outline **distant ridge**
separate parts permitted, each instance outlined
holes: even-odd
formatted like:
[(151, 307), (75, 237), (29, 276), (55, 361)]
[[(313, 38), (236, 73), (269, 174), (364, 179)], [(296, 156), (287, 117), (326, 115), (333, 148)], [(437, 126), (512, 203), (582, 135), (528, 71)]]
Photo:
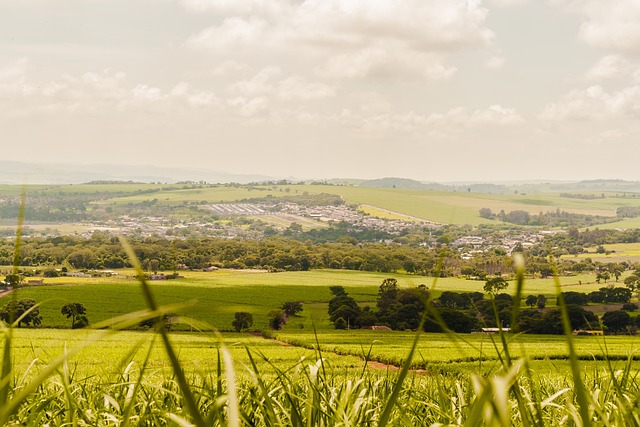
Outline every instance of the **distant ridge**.
[(273, 180), (273, 177), (258, 175), (243, 175), (203, 169), (197, 169), (162, 167), (146, 165), (117, 165), (97, 164), (89, 165), (67, 164), (48, 164), (8, 161), (0, 161), (0, 184), (76, 184), (100, 181), (121, 181), (174, 183), (182, 181), (205, 181), (211, 183), (227, 183), (231, 182), (244, 183)]
[(466, 185), (448, 185), (432, 182), (422, 182), (410, 179), (391, 177), (385, 178), (369, 180), (360, 183), (360, 186), (368, 187), (405, 189), (420, 190), (445, 191), (452, 192), (470, 192), (479, 193), (502, 194), (512, 193), (514, 191), (506, 186), (489, 183), (474, 183)]
[(363, 181), (360, 186), (366, 187), (389, 188), (409, 189), (418, 190), (437, 190), (448, 191), (449, 187), (442, 184), (434, 183), (430, 183), (426, 184), (415, 180), (403, 178), (391, 177), (383, 178)]

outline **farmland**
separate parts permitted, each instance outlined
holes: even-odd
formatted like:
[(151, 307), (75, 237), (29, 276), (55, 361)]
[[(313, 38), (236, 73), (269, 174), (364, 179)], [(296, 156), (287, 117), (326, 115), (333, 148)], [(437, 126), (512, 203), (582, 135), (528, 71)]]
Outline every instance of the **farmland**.
[[(455, 191), (415, 190), (399, 188), (381, 188), (350, 185), (313, 185), (301, 183), (284, 183), (264, 185), (154, 184), (113, 183), (109, 184), (90, 184), (34, 186), (27, 186), (27, 196), (32, 198), (77, 197), (94, 196), (93, 209), (108, 206), (116, 207), (133, 206), (148, 203), (176, 207), (192, 204), (230, 204), (260, 199), (276, 200), (286, 197), (308, 195), (331, 194), (341, 197), (348, 205), (363, 206), (363, 211), (373, 216), (391, 219), (418, 219), (443, 224), (469, 225), (476, 226), (494, 222), (479, 216), (479, 210), (485, 208), (497, 212), (523, 211), (532, 215), (559, 210), (568, 213), (599, 216), (615, 220), (617, 207), (640, 207), (640, 200), (634, 193), (606, 190), (596, 192), (604, 197), (586, 198), (562, 197), (563, 193), (552, 186), (539, 186), (525, 193), (526, 186), (517, 187), (510, 193), (496, 194), (466, 191), (460, 188)], [(621, 220), (603, 224), (606, 228), (633, 227), (637, 222), (635, 218)], [(21, 192), (21, 186), (0, 186), (0, 197), (15, 197)]]
[(314, 194), (327, 193), (339, 195), (349, 204), (374, 206), (385, 210), (444, 224), (462, 224), (477, 225), (491, 223), (479, 216), (478, 211), (482, 208), (489, 208), (496, 212), (501, 211), (521, 210), (534, 214), (560, 209), (568, 212), (592, 215), (615, 216), (616, 208), (622, 206), (640, 206), (640, 199), (623, 199), (611, 198), (589, 200), (561, 197), (556, 193), (524, 194), (489, 194), (363, 187), (314, 185), (286, 185), (274, 186), (235, 188), (222, 187), (181, 190), (171, 190), (110, 199), (100, 203), (132, 204), (150, 200), (156, 198), (159, 203), (176, 204), (187, 202), (226, 203), (258, 197), (280, 197), (286, 194), (298, 194), (307, 193)]
[[(308, 272), (280, 272), (219, 270), (214, 272), (185, 272), (182, 279), (153, 282), (151, 286), (160, 304), (183, 304), (187, 306), (177, 311), (182, 315), (211, 325), (221, 330), (230, 330), (234, 312), (243, 311), (254, 314), (254, 329), (266, 329), (268, 323), (267, 312), (281, 306), (284, 302), (294, 300), (304, 302), (304, 310), (300, 317), (294, 317), (286, 328), (293, 330), (301, 328), (308, 330), (333, 328), (327, 317), (327, 303), (331, 297), (329, 286), (342, 285), (358, 302), (367, 305), (375, 305), (380, 283), (387, 278), (395, 278), (402, 289), (423, 284), (431, 288), (435, 297), (444, 291), (471, 292), (483, 292), (484, 282), (454, 278), (439, 278), (434, 285), (434, 278), (396, 273), (374, 273), (333, 270), (319, 270)], [(144, 308), (144, 302), (132, 270), (124, 269), (118, 276), (97, 278), (62, 277), (45, 279), (46, 286), (27, 286), (16, 291), (20, 297), (31, 298), (42, 303), (43, 327), (69, 328), (69, 321), (60, 312), (60, 306), (69, 302), (81, 302), (86, 306), (90, 320), (95, 323)], [(568, 291), (590, 292), (599, 289), (602, 285), (596, 282), (593, 273), (560, 278), (562, 289)], [(553, 279), (529, 279), (524, 293), (533, 295), (544, 294), (554, 301), (554, 290)]]
[[(417, 424), (472, 419), (489, 398), (494, 380), (520, 388), (524, 394), (559, 404), (541, 409), (547, 419), (561, 420), (573, 414), (580, 385), (567, 374), (578, 369), (596, 390), (588, 399), (637, 393), (631, 381), (616, 389), (608, 388), (609, 379), (618, 369), (631, 378), (640, 368), (635, 352), (640, 342), (636, 336), (574, 337), (575, 358), (568, 351), (569, 338), (558, 335), (508, 335), (422, 333), (419, 337), (401, 322), (389, 324), (398, 331), (342, 329), (328, 309), (338, 286), (365, 312), (380, 315), (381, 283), (391, 278), (405, 297), (422, 284), (443, 305), (445, 291), (485, 294), (486, 279), (495, 276), (507, 279), (505, 292), (514, 293), (513, 263), (509, 253), (522, 251), (529, 264), (524, 296), (546, 297), (546, 308), (521, 310), (545, 322), (557, 313), (556, 288), (550, 272), (558, 265), (560, 290), (595, 294), (611, 284), (623, 289), (624, 280), (638, 274), (638, 241), (635, 233), (559, 230), (508, 225), (506, 216), (482, 218), (479, 210), (521, 211), (534, 216), (547, 210), (591, 216), (617, 220), (616, 208), (640, 206), (640, 200), (610, 192), (595, 198), (565, 197), (558, 192), (503, 194), (283, 183), (275, 185), (115, 184), (33, 187), (25, 216), (58, 220), (31, 223), (21, 248), (21, 264), (15, 271), (23, 286), (0, 299), (0, 306), (16, 297), (37, 300), (42, 321), (39, 328), (2, 329), (1, 344), (10, 345), (11, 363), (19, 380), (13, 394), (41, 372), (58, 372), (39, 387), (14, 420), (29, 424), (43, 411), (30, 405), (66, 407), (66, 424), (77, 417), (87, 424), (101, 423), (92, 414), (107, 414), (113, 420), (128, 419), (131, 410), (146, 424), (158, 424), (167, 413), (196, 422), (199, 410), (205, 416), (227, 417), (233, 393), (240, 397), (242, 417), (247, 422), (264, 407), (293, 408), (313, 420), (329, 415), (331, 408), (349, 408), (352, 424), (370, 424), (380, 417), (385, 403), (398, 399), (389, 415), (397, 424)], [(152, 317), (132, 268), (113, 231), (127, 234), (149, 278), (165, 271), (172, 280), (151, 280), (149, 288), (164, 312), (176, 313), (166, 342), (137, 319)], [(283, 329), (270, 331), (271, 313), (290, 301), (301, 301), (303, 312), (289, 316)], [(91, 328), (71, 330), (72, 320), (61, 314), (62, 305), (83, 303)], [(234, 313), (252, 314), (253, 322), (246, 333), (231, 333)], [(198, 408), (186, 410), (188, 391), (176, 378), (184, 371), (198, 396)], [(17, 212), (17, 188), (4, 188), (4, 210), (9, 218)], [(623, 304), (589, 301), (587, 309), (603, 317)], [(14, 249), (7, 239), (0, 247), (3, 263), (11, 263)], [(218, 367), (221, 342), (225, 343), (234, 362)], [(411, 369), (404, 391), (391, 392), (403, 377), (400, 368)], [(226, 388), (236, 382), (226, 376), (234, 366), (238, 389)], [(285, 425), (293, 424), (288, 408), (281, 410)], [(633, 331), (639, 323), (633, 311), (627, 323)], [(3, 222), (6, 237), (14, 232), (10, 219)], [(55, 359), (69, 353), (64, 365), (52, 368)], [(448, 413), (441, 402), (462, 402)], [(488, 321), (486, 311), (472, 317), (479, 322)], [(303, 395), (324, 403), (298, 402)], [(9, 281), (13, 268), (5, 266), (2, 273)], [(64, 395), (79, 396), (76, 401), (57, 398)], [(132, 395), (145, 402), (132, 407)], [(450, 315), (452, 307), (435, 305)], [(0, 407), (0, 421), (9, 413)], [(167, 357), (171, 345), (177, 358)], [(534, 409), (536, 398), (524, 406)], [(335, 406), (336, 395), (345, 400)], [(467, 312), (456, 311), (462, 320)]]

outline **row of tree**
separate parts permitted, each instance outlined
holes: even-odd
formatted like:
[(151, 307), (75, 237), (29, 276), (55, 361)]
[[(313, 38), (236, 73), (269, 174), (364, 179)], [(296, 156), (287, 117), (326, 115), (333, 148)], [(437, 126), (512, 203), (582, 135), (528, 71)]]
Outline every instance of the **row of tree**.
[[(498, 292), (503, 289), (501, 282), (489, 280), (485, 286), (485, 291), (489, 294), (489, 298), (485, 298), (485, 294), (478, 292), (460, 292), (445, 291), (436, 299), (432, 300), (423, 328), (429, 332), (437, 332), (447, 329), (457, 332), (467, 333), (487, 327), (499, 326), (527, 333), (538, 334), (563, 334), (563, 328), (561, 312), (559, 308), (546, 309), (547, 298), (543, 295), (529, 295), (525, 301), (528, 306), (537, 308), (520, 310), (515, 325), (511, 325), (513, 310), (513, 299), (510, 295)], [(423, 286), (415, 288), (399, 289), (395, 279), (385, 279), (380, 286), (375, 310), (368, 306), (362, 307), (340, 286), (330, 287), (333, 297), (329, 302), (328, 310), (330, 319), (338, 329), (370, 327), (374, 325), (385, 326), (395, 330), (414, 330), (418, 328), (429, 299), (429, 290)], [(638, 307), (628, 303), (631, 293), (627, 288), (606, 287), (589, 294), (581, 294), (577, 292), (566, 292), (562, 294), (566, 302), (572, 329), (600, 329), (600, 320), (607, 330), (616, 332), (621, 331), (632, 325), (631, 317), (623, 310), (610, 311), (601, 320), (592, 312), (583, 307), (587, 302), (608, 303), (626, 303), (625, 308), (630, 311)]]
[[(26, 326), (32, 326), (36, 327), (42, 324), (42, 316), (39, 310), (39, 306), (34, 299), (27, 298), (21, 299), (12, 299), (0, 308), (0, 320), (8, 324), (12, 324), (17, 321), (17, 327)], [(71, 320), (71, 328), (76, 329), (83, 328), (89, 325), (89, 321), (86, 315), (86, 307), (80, 303), (67, 303), (62, 306), (61, 313), (66, 317)]]

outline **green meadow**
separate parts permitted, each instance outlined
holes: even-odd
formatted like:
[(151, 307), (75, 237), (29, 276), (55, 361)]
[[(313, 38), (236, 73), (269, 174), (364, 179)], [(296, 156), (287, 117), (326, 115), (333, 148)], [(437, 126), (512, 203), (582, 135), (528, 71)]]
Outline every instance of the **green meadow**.
[[(289, 272), (271, 273), (260, 270), (220, 270), (212, 272), (183, 272), (184, 278), (172, 280), (149, 282), (159, 303), (163, 305), (176, 305), (175, 311), (182, 316), (206, 323), (220, 330), (230, 330), (234, 313), (241, 311), (252, 313), (254, 320), (254, 330), (266, 329), (268, 325), (268, 313), (288, 301), (303, 301), (305, 310), (298, 316), (292, 318), (286, 328), (290, 330), (332, 329), (327, 313), (327, 303), (332, 297), (328, 287), (337, 285), (341, 286), (362, 305), (375, 305), (379, 286), (385, 278), (396, 278), (400, 287), (414, 287), (423, 284), (431, 289), (435, 298), (443, 291), (474, 292), (483, 292), (484, 282), (453, 277), (436, 279), (429, 277), (395, 273), (379, 273), (339, 270), (318, 270), (303, 272)], [(72, 277), (45, 278), (45, 286), (24, 286), (17, 291), (19, 298), (32, 298), (42, 304), (40, 309), (45, 327), (67, 328), (71, 322), (60, 313), (60, 308), (64, 303), (79, 302), (85, 305), (89, 319), (93, 323), (102, 322), (117, 316), (140, 310), (146, 306), (132, 270), (124, 269), (115, 277), (82, 278)], [(596, 282), (594, 273), (559, 278), (563, 290), (585, 292), (596, 290), (605, 285)], [(550, 299), (549, 306), (555, 301), (553, 278), (543, 279), (528, 279), (524, 294), (544, 294)], [(181, 325), (179, 329), (190, 329), (189, 325)], [(505, 290), (512, 293), (514, 284)], [(9, 297), (0, 298), (0, 305)]]

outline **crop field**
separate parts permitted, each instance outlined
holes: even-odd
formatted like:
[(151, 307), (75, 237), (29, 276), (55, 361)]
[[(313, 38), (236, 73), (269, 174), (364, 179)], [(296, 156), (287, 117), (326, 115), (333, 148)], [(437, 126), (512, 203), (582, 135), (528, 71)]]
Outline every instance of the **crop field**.
[[(318, 342), (322, 351), (362, 357), (368, 356), (371, 360), (394, 365), (401, 365), (409, 352), (415, 335), (411, 332), (356, 330), (321, 331), (316, 335), (309, 331), (287, 331), (273, 333), (279, 339), (300, 346), (311, 348)], [(423, 333), (413, 363), (414, 368), (426, 368), (442, 366), (444, 364), (461, 364), (467, 368), (475, 363), (476, 368), (486, 362), (497, 361), (499, 353), (496, 349), (503, 351), (498, 336), (483, 334), (460, 334), (452, 336), (440, 333)], [(556, 360), (564, 360), (568, 357), (566, 339), (560, 335), (526, 335), (510, 336), (510, 350), (511, 356), (547, 361)], [(625, 359), (631, 355), (639, 356), (640, 344), (640, 337), (620, 336), (595, 337), (581, 336), (574, 339), (579, 356), (587, 361), (605, 355), (615, 358)]]
[(490, 208), (493, 212), (521, 210), (534, 214), (560, 209), (568, 212), (593, 215), (614, 216), (616, 208), (623, 206), (640, 206), (639, 198), (620, 199), (612, 197), (590, 200), (561, 197), (556, 193), (528, 194), (511, 194), (507, 195), (398, 189), (342, 186), (302, 185), (289, 185), (287, 186), (269, 186), (250, 188), (240, 188), (220, 186), (213, 188), (171, 190), (111, 199), (100, 203), (114, 203), (118, 204), (135, 203), (156, 199), (159, 203), (176, 204), (187, 202), (227, 203), (255, 197), (294, 195), (306, 192), (313, 194), (326, 193), (340, 195), (347, 203), (370, 206), (370, 214), (385, 217), (394, 213), (399, 216), (406, 215), (440, 223), (479, 225), (491, 222), (479, 217), (479, 208)]
[(576, 260), (590, 258), (595, 261), (604, 262), (620, 262), (624, 261), (631, 262), (636, 262), (640, 261), (640, 243), (620, 243), (616, 244), (603, 244), (604, 250), (610, 253), (596, 253), (596, 247), (587, 248), (588, 253), (585, 253), (573, 255), (565, 255), (561, 258), (568, 259), (572, 259)]
[[(346, 203), (363, 206), (363, 211), (382, 218), (397, 219), (412, 217), (439, 223), (478, 225), (492, 223), (478, 215), (481, 208), (488, 208), (495, 212), (521, 210), (534, 214), (558, 209), (573, 213), (607, 216), (615, 217), (617, 207), (640, 207), (640, 198), (633, 197), (625, 198), (616, 197), (617, 193), (605, 192), (606, 198), (586, 199), (560, 197), (558, 193), (506, 194), (493, 194), (466, 192), (454, 192), (329, 185), (282, 185), (242, 187), (223, 185), (198, 188), (187, 188), (183, 185), (143, 184), (81, 184), (79, 185), (29, 186), (26, 191), (37, 191), (42, 194), (55, 195), (62, 192), (75, 194), (112, 193), (117, 196), (123, 193), (139, 193), (131, 195), (93, 202), (99, 204), (137, 204), (154, 200), (158, 203), (169, 205), (179, 205), (187, 202), (210, 203), (231, 203), (253, 198), (276, 197), (326, 193), (340, 195)], [(604, 229), (640, 226), (640, 219), (634, 218), (601, 225)], [(21, 190), (21, 186), (0, 186), (0, 195), (15, 197)]]
[[(467, 419), (477, 423), (483, 413), (487, 426), (496, 415), (487, 411), (501, 403), (512, 408), (514, 424), (522, 416), (508, 390), (513, 384), (527, 396), (523, 408), (535, 408), (536, 402), (542, 400), (545, 420), (539, 425), (562, 425), (568, 416), (575, 418), (575, 398), (586, 389), (570, 373), (577, 372), (587, 381), (588, 404), (595, 405), (638, 393), (634, 379), (640, 370), (638, 358), (639, 338), (626, 336), (573, 338), (579, 361), (570, 359), (566, 336), (505, 335), (512, 358), (522, 358), (510, 369), (499, 336), (478, 334), (421, 334), (407, 372), (399, 370), (411, 354), (416, 333), (356, 330), (336, 331), (325, 318), (330, 285), (342, 285), (359, 301), (374, 303), (383, 274), (325, 270), (316, 272), (272, 273), (247, 271), (187, 272), (187, 278), (153, 283), (151, 288), (160, 305), (175, 304), (194, 299), (198, 302), (186, 309), (188, 316), (214, 324), (229, 323), (232, 311), (243, 310), (263, 313), (286, 300), (299, 299), (306, 302), (302, 317), (293, 316), (283, 331), (273, 332), (269, 339), (247, 333), (241, 334), (191, 330), (187, 318), (181, 331), (172, 331), (167, 337), (177, 356), (172, 362), (159, 333), (135, 331), (13, 328), (12, 365), (17, 383), (9, 398), (19, 398), (22, 386), (36, 384), (21, 408), (9, 411), (10, 406), (0, 405), (0, 417), (12, 417), (24, 424), (41, 424), (51, 415), (57, 420), (55, 425), (73, 423), (100, 424), (100, 418), (141, 420), (146, 426), (172, 422), (176, 414), (187, 419), (198, 411), (205, 415), (219, 410), (231, 417), (233, 400), (237, 395), (244, 424), (257, 412), (278, 408), (283, 425), (290, 425), (290, 411), (297, 411), (303, 419), (318, 419), (314, 411), (333, 419), (319, 424), (333, 425), (337, 419), (354, 420), (350, 425), (368, 425), (380, 418), (385, 406), (391, 408), (389, 425), (421, 425)], [(131, 276), (132, 270), (124, 270), (115, 278), (73, 279), (74, 283), (64, 287), (65, 278), (49, 279), (59, 285), (33, 287), (18, 291), (41, 301), (43, 319), (56, 314), (62, 326), (70, 326), (58, 312), (62, 300), (83, 301), (92, 322), (144, 308), (139, 285)], [(458, 279), (438, 280), (437, 290), (469, 286), (470, 282)], [(429, 278), (395, 274), (403, 286), (428, 282)], [(626, 412), (598, 412), (598, 417), (617, 417), (611, 425), (626, 425)], [(197, 407), (185, 413), (185, 400), (190, 386), (198, 397)], [(51, 370), (52, 362), (66, 354), (68, 359), (46, 380), (41, 375)], [(221, 339), (232, 357), (218, 369)], [(550, 280), (530, 283), (531, 289), (552, 288)], [(266, 331), (266, 320), (256, 319), (255, 326)], [(0, 330), (0, 343), (7, 343), (7, 329)], [(621, 386), (612, 386), (611, 377), (621, 378)], [(186, 384), (178, 381), (180, 371), (186, 373)], [(569, 286), (577, 277), (562, 279)], [(483, 282), (471, 282), (471, 287), (481, 287)], [(259, 425), (273, 425), (269, 418)], [(132, 395), (140, 402), (132, 406)], [(2, 352), (6, 366), (8, 353)], [(230, 425), (223, 421), (211, 425)]]
[[(178, 328), (182, 330), (192, 330), (186, 318), (191, 318), (221, 330), (230, 330), (234, 313), (240, 311), (250, 312), (254, 318), (254, 330), (267, 329), (269, 311), (279, 308), (285, 301), (303, 301), (304, 309), (300, 316), (292, 317), (285, 330), (329, 330), (334, 328), (328, 320), (327, 303), (332, 296), (328, 287), (336, 285), (341, 286), (363, 306), (375, 304), (380, 283), (387, 277), (396, 278), (400, 287), (413, 287), (423, 284), (433, 289), (435, 298), (444, 290), (466, 292), (483, 292), (484, 282), (453, 278), (439, 278), (434, 287), (433, 278), (413, 275), (376, 273), (336, 270), (322, 270), (303, 272), (270, 273), (258, 270), (220, 270), (213, 272), (184, 272), (185, 277), (180, 279), (149, 282), (160, 305), (177, 305), (175, 311), (186, 319)], [(25, 286), (17, 291), (19, 297), (32, 298), (42, 304), (40, 309), (45, 327), (68, 328), (71, 322), (60, 313), (61, 305), (72, 302), (79, 302), (85, 305), (89, 319), (93, 324), (145, 308), (139, 285), (133, 275), (133, 270), (120, 270), (118, 276), (89, 278), (68, 277), (50, 278), (45, 279), (45, 285)], [(562, 289), (569, 291), (590, 292), (604, 286), (597, 283), (593, 274), (560, 278)], [(529, 279), (525, 286), (525, 295), (546, 294), (549, 299), (549, 306), (553, 306), (555, 290), (552, 279)], [(1, 306), (10, 296), (5, 296), (0, 301)]]
[[(75, 348), (83, 348), (68, 361), (79, 377), (112, 375), (122, 371), (131, 362), (141, 364), (147, 353), (150, 352), (149, 367), (158, 375), (165, 376), (170, 374), (170, 365), (156, 335), (151, 332), (122, 331), (118, 332), (86, 330), (34, 329), (15, 329), (14, 334), (14, 358), (18, 372), (25, 372), (34, 361), (36, 370)], [(269, 363), (285, 368), (293, 367), (302, 360), (307, 360), (311, 363), (315, 362), (317, 356), (316, 351), (301, 347), (283, 345), (282, 343), (249, 334), (228, 333), (218, 336), (212, 333), (171, 333), (171, 341), (179, 349), (181, 364), (187, 371), (204, 373), (215, 371), (221, 342), (231, 351), (238, 373), (246, 372), (245, 367), (250, 363), (247, 353), (249, 349), (262, 371), (269, 371)], [(353, 369), (361, 370), (365, 363), (357, 357), (327, 353), (325, 357), (332, 368), (341, 371)]]

